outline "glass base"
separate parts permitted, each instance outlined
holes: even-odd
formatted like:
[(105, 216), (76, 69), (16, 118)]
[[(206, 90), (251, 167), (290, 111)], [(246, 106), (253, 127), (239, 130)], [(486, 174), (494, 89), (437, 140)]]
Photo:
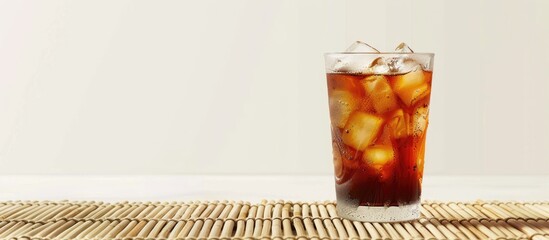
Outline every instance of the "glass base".
[(366, 222), (400, 222), (418, 219), (420, 215), (420, 204), (419, 202), (407, 205), (383, 207), (358, 206), (339, 201), (338, 200), (336, 208), (338, 215), (343, 218), (351, 220)]

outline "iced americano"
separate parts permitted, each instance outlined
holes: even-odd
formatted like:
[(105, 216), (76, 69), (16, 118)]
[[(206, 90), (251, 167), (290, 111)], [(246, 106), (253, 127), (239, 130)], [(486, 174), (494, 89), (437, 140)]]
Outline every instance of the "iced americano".
[(382, 53), (358, 41), (353, 48), (366, 48), (367, 52), (326, 53), (328, 95), (330, 112), (334, 168), (336, 186), (338, 214), (343, 217), (361, 221), (403, 221), (417, 218), (419, 214), (419, 205), (423, 172), (426, 135), (427, 130), (431, 90), (433, 54), (413, 53), (411, 49), (404, 44), (398, 46), (396, 52)]

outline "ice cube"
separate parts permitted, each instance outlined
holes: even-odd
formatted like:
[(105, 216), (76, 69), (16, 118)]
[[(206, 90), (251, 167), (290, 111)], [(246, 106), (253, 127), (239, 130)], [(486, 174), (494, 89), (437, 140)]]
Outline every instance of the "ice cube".
[(415, 136), (420, 136), (420, 137), (424, 135), (428, 125), (428, 117), (429, 111), (428, 106), (421, 106), (417, 108), (416, 109), (412, 117), (412, 120), (410, 128), (412, 130), (412, 134)]
[(411, 106), (419, 100), (427, 96), (430, 92), (430, 88), (427, 82), (423, 70), (417, 70), (406, 74), (400, 75), (394, 77), (393, 88), (394, 91), (407, 106)]
[(357, 80), (358, 76), (354, 75), (344, 74), (335, 74), (328, 77), (328, 88), (331, 90), (342, 90), (354, 95), (362, 95), (363, 93), (362, 84), (361, 86), (360, 81)]
[(389, 70), (389, 73), (394, 74), (403, 74), (411, 72), (421, 68), (421, 66), (414, 60), (406, 56), (402, 56), (398, 57), (392, 57), (385, 60)]
[(388, 64), (386, 59), (382, 57), (377, 57), (379, 58), (374, 59), (371, 63), (363, 72), (365, 74), (383, 74), (390, 73), (390, 67)]
[(402, 89), (407, 88), (418, 86), (426, 82), (426, 79), (424, 75), (423, 71), (419, 70), (418, 71), (410, 72), (411, 73), (395, 76), (395, 81), (394, 88), (398, 90), (398, 89)]
[(430, 91), (428, 84), (422, 84), (415, 88), (411, 88), (403, 90), (399, 96), (400, 96), (404, 103), (405, 103), (409, 106), (411, 106), (428, 95)]
[[(419, 64), (407, 56), (400, 57), (379, 57), (373, 60), (368, 67), (362, 69), (364, 69), (361, 73), (370, 74), (384, 74), (391, 73), (389, 74), (406, 73), (412, 71), (417, 68)], [(356, 41), (345, 51), (350, 52), (358, 52), (379, 53), (379, 51), (371, 46), (365, 43), (360, 41)], [(394, 52), (405, 53), (414, 53), (405, 43), (401, 43)], [(345, 62), (347, 61), (343, 60), (336, 65), (343, 69), (351, 68), (351, 64)]]
[(360, 70), (365, 68), (364, 63), (363, 63), (359, 61), (353, 61), (349, 59), (338, 59), (332, 68), (332, 71), (336, 72), (355, 73), (360, 72)]
[(375, 53), (379, 53), (380, 51), (366, 43), (361, 41), (356, 41), (348, 47), (345, 51), (346, 52), (356, 52)]
[(371, 64), (362, 73), (371, 74), (392, 74), (390, 75), (399, 74), (403, 74), (414, 71), (421, 68), (420, 64), (413, 59), (408, 56), (401, 56), (397, 57), (379, 57), (373, 60)]
[[(336, 182), (339, 184), (343, 183), (349, 180), (354, 173), (359, 167), (360, 163), (359, 156), (361, 156), (357, 151), (346, 145), (344, 143), (341, 136), (342, 134), (342, 130), (332, 126), (332, 140), (334, 155), (334, 166), (336, 174)], [(339, 167), (337, 161), (341, 161), (341, 168), (339, 171)], [(341, 173), (338, 172), (341, 171)]]
[(397, 100), (388, 82), (388, 80), (385, 76), (376, 75), (370, 76), (362, 80), (362, 84), (366, 92), (369, 96), (376, 112), (382, 114), (393, 110), (397, 108)]
[(405, 43), (404, 42), (400, 43), (395, 49), (395, 52), (410, 53), (414, 53), (414, 51)]
[(340, 90), (335, 90), (330, 93), (329, 99), (330, 115), (332, 124), (340, 128), (344, 127), (348, 119), (350, 114), (358, 108), (357, 99), (352, 93), (346, 91)]
[[(337, 59), (332, 69), (335, 72), (340, 72), (359, 73), (363, 71), (367, 66), (368, 63), (355, 59), (351, 56), (344, 57), (346, 58)], [(361, 41), (356, 41), (348, 47), (344, 52), (367, 53), (379, 53), (379, 51), (368, 44)]]
[[(421, 67), (420, 64), (413, 59), (408, 54), (404, 54), (404, 55), (396, 57), (391, 57), (384, 59), (384, 63), (388, 69), (387, 73), (397, 74), (401, 74), (410, 72), (415, 70)], [(400, 53), (414, 53), (412, 49), (405, 43), (401, 43), (396, 47), (395, 52)], [(382, 64), (378, 62), (379, 67), (378, 68), (384, 70), (381, 68)]]
[(381, 145), (374, 145), (369, 147), (364, 150), (363, 159), (364, 162), (369, 165), (375, 168), (380, 168), (388, 163), (394, 159), (395, 155), (394, 151), (392, 147), (393, 146)]
[(383, 119), (377, 116), (370, 114), (358, 111), (351, 114), (346, 124), (342, 133), (342, 139), (345, 144), (357, 150), (361, 151), (367, 148), (374, 141), (378, 134), (381, 128), (383, 123)]
[(373, 169), (380, 181), (384, 182), (388, 181), (393, 177), (394, 169), (394, 164), (396, 157), (395, 153), (391, 145), (374, 145), (367, 148), (364, 152), (362, 156), (363, 162)]
[(409, 118), (408, 114), (403, 111), (402, 109), (398, 109), (392, 114), (387, 123), (387, 126), (392, 130), (391, 132), (393, 137), (398, 139), (404, 137), (408, 135), (408, 124)]

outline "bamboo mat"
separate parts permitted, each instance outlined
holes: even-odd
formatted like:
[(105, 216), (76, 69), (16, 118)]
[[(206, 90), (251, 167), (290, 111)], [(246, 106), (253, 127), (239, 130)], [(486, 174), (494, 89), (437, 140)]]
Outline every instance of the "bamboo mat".
[(239, 202), (179, 202), (165, 203), (155, 202), (133, 203), (126, 202), (114, 203), (92, 202), (27, 202), (16, 201), (12, 202), (0, 202), (0, 239), (231, 239), (434, 239), (549, 239), (549, 202), (423, 202), (421, 211), (422, 217), (418, 220), (400, 223), (366, 223), (346, 220), (337, 216), (334, 202), (319, 202), (309, 203), (282, 201), (264, 201), (258, 204)]

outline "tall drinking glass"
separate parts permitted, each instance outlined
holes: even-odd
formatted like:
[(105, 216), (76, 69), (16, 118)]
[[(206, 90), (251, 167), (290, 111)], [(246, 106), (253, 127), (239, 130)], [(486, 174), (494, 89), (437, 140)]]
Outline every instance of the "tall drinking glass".
[(344, 53), (325, 53), (332, 139), (334, 168), (337, 198), (337, 210), (340, 217), (358, 221), (385, 222), (404, 221), (419, 218), (419, 210), (424, 161), (425, 143), (428, 120), (434, 53)]

